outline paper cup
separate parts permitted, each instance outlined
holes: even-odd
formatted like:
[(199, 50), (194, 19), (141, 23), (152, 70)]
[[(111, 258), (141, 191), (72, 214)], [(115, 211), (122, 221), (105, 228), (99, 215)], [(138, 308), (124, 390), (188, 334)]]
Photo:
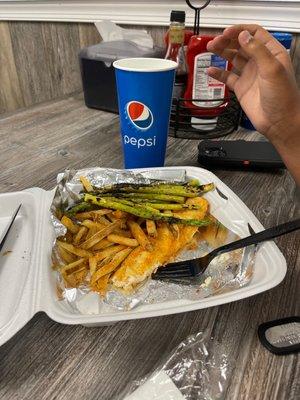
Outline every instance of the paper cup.
[(124, 163), (126, 168), (159, 167), (164, 165), (172, 98), (172, 94), (177, 63), (169, 60), (152, 58), (130, 58), (116, 61), (113, 64), (115, 68), (118, 98), (121, 132), (124, 156)]

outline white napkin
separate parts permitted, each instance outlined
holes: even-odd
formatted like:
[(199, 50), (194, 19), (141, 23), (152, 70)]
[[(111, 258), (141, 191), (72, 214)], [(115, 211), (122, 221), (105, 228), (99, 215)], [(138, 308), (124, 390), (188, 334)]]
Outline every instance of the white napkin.
[(136, 44), (141, 47), (152, 49), (153, 47), (153, 40), (151, 36), (145, 30), (125, 29), (121, 28), (111, 21), (107, 20), (103, 20), (95, 23), (95, 25), (103, 40), (105, 42), (120, 40), (130, 41)]
[(184, 397), (173, 382), (164, 371), (161, 371), (156, 374), (150, 378), (142, 385), (130, 395), (123, 399), (125, 400), (184, 400)]

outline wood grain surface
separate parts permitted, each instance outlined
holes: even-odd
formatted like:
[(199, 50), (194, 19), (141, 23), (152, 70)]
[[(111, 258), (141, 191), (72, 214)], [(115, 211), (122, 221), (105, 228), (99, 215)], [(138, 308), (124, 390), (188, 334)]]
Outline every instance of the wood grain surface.
[(17, 69), (15, 63), (14, 55), (11, 38), (9, 27), (9, 23), (1, 21), (0, 24), (0, 80), (1, 83), (0, 88), (0, 113), (10, 110), (14, 110), (20, 108), (24, 103), (22, 91), (20, 85)]
[[(299, 233), (294, 233), (276, 240), (287, 260), (288, 269), (286, 278), (279, 286), (262, 294), (240, 301), (204, 310), (156, 318), (124, 322), (105, 327), (91, 328), (80, 326), (65, 326), (52, 321), (43, 313), (38, 314), (10, 340), (0, 348), (0, 399), (7, 400), (70, 400), (110, 400), (116, 397), (130, 381), (141, 378), (152, 371), (168, 353), (189, 335), (200, 331), (209, 332), (227, 347), (235, 362), (226, 396), (227, 400), (295, 400), (300, 398), (300, 367), (299, 356), (292, 355), (280, 357), (273, 355), (262, 347), (257, 337), (257, 328), (260, 323), (277, 318), (300, 314), (299, 294), (300, 274)], [(77, 168), (96, 166), (121, 168), (122, 160), (117, 116), (99, 111), (88, 109), (83, 105), (82, 96), (78, 95), (44, 103), (16, 113), (3, 115), (0, 121), (0, 192), (10, 192), (34, 186), (50, 189), (55, 185), (57, 173), (68, 167)], [(292, 219), (299, 215), (299, 198), (293, 180), (288, 172), (265, 172), (213, 171), (240, 197), (266, 227)], [(197, 165), (197, 141), (169, 138), (166, 165)], [(248, 139), (255, 136), (241, 131), (227, 138), (240, 137)]]
[(0, 113), (11, 111), (56, 98), (81, 90), (82, 86), (78, 58), (78, 54), (81, 48), (101, 42), (101, 38), (93, 24), (57, 22), (3, 21), (0, 25), (0, 79), (1, 83), (0, 92)]
[(80, 42), (80, 48), (86, 47), (100, 42), (102, 41), (102, 39), (94, 24), (82, 23), (78, 25), (79, 34)]

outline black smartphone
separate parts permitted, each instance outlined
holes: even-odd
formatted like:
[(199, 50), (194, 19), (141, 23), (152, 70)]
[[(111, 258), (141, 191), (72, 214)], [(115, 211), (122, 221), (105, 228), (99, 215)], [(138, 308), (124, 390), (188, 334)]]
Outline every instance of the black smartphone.
[(198, 148), (198, 163), (206, 167), (219, 168), (259, 169), (277, 169), (286, 168), (280, 156), (272, 144), (268, 142), (255, 141), (235, 140), (226, 141), (224, 140), (204, 140), (199, 143)]

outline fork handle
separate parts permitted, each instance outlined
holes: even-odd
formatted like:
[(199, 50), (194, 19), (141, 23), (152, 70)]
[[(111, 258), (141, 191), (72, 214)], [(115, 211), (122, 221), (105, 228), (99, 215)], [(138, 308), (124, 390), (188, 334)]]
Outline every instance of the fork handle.
[(242, 248), (269, 240), (280, 236), (300, 229), (300, 219), (296, 219), (298, 220), (291, 221), (262, 231), (254, 234), (242, 239), (233, 242), (215, 249), (210, 253), (209, 252), (209, 257), (210, 261), (218, 255), (231, 251)]

